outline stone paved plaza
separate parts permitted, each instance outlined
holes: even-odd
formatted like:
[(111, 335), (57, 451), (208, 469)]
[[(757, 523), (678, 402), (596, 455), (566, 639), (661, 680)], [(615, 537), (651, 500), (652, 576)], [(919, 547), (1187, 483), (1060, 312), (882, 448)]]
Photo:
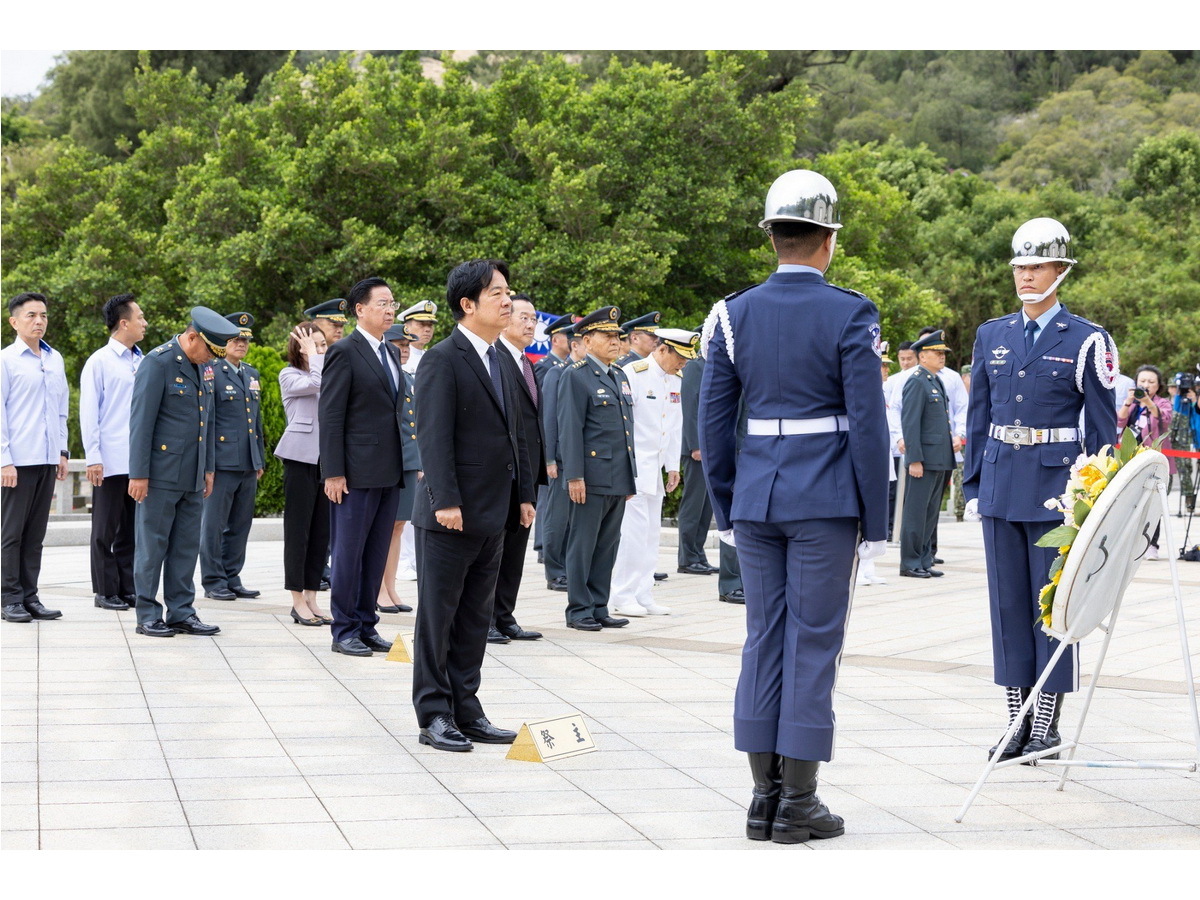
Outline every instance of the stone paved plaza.
[[(564, 594), (549, 592), (531, 551), (517, 617), (523, 626), (545, 632), (544, 640), (488, 647), (481, 698), (492, 721), (504, 727), (579, 711), (600, 748), (594, 753), (550, 764), (505, 760), (506, 746), (477, 745), (472, 753), (450, 754), (419, 745), (410, 697), (411, 665), (332, 654), (328, 629), (295, 626), (281, 581), (282, 543), (254, 539), (243, 581), (264, 591), (257, 601), (198, 601), (200, 617), (223, 628), (218, 637), (157, 639), (134, 634), (134, 615), (92, 608), (86, 546), (47, 547), (41, 599), (65, 612), (57, 622), (0, 625), (3, 668), (2, 840), (4, 849), (308, 849), (360, 848), (725, 849), (768, 853), (835, 854), (846, 850), (1075, 849), (1127, 848), (1200, 850), (1200, 773), (1171, 770), (1076, 768), (1064, 792), (1056, 792), (1059, 768), (1015, 766), (995, 772), (962, 825), (953, 821), (1004, 725), (1003, 695), (992, 683), (980, 526), (942, 519), (940, 541), (946, 577), (931, 582), (898, 578), (895, 547), (877, 565), (888, 584), (857, 588), (836, 698), (839, 727), (835, 761), (823, 767), (821, 797), (847, 821), (845, 837), (787, 848), (742, 838), (750, 781), (745, 755), (733, 750), (730, 717), (744, 631), (743, 608), (717, 602), (716, 578), (676, 574), (674, 547), (663, 546), (659, 568), (672, 574), (654, 592), (675, 613), (592, 635), (564, 628)], [(1127, 595), (1082, 740), (1081, 758), (1194, 761), (1196, 755), (1167, 561), (1143, 563)], [(1200, 671), (1200, 564), (1181, 563), (1193, 666)], [(382, 617), (380, 632), (389, 638), (413, 628), (412, 614)], [(1085, 683), (1100, 646), (1099, 632), (1082, 643)], [(1064, 708), (1064, 735), (1074, 734), (1082, 693)], [(401, 582), (402, 595), (412, 602), (415, 584)], [(278, 533), (259, 522), (256, 537)]]

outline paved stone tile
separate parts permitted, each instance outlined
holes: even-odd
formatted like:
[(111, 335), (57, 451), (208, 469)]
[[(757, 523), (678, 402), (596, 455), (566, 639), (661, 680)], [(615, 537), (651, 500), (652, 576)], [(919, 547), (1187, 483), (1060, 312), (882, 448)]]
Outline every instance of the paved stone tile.
[(501, 842), (490, 829), (473, 816), (441, 819), (397, 819), (385, 822), (344, 822), (340, 827), (346, 838), (355, 849), (404, 849), (502, 846)]
[(345, 838), (335, 823), (323, 822), (288, 824), (258, 824), (198, 826), (192, 828), (196, 846), (202, 850), (236, 850), (243, 851), (266, 850), (297, 850), (318, 851), (350, 848)]
[(137, 828), (183, 826), (187, 824), (181, 805), (177, 800), (167, 801), (120, 802), (99, 803), (86, 802), (51, 804), (42, 805), (41, 830), (93, 828), (97, 829), (118, 828)]
[(171, 827), (150, 826), (146, 827), (124, 827), (45, 830), (41, 831), (41, 848), (47, 850), (76, 850), (85, 849), (91, 851), (133, 850), (143, 853), (149, 851), (191, 850), (196, 847), (192, 832), (188, 827), (177, 826)]

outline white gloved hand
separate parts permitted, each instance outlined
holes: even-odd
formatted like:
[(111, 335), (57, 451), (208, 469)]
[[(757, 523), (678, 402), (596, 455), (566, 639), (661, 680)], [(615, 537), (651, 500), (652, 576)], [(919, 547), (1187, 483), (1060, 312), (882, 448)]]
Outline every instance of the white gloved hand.
[(964, 519), (971, 521), (981, 521), (982, 516), (978, 513), (978, 499), (974, 498), (966, 502), (964, 513)]
[(721, 531), (719, 531), (719, 540), (724, 543), (732, 547), (735, 547), (735, 543), (734, 534), (732, 529)]
[(858, 545), (857, 554), (860, 560), (867, 561), (882, 557), (886, 551), (886, 541), (863, 541)]

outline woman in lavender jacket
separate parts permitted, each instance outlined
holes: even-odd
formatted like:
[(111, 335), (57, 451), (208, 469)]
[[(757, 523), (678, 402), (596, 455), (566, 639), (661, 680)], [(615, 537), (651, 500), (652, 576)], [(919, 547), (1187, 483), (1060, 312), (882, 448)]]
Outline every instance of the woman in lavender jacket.
[(330, 527), (328, 499), (325, 495), (319, 469), (319, 428), (317, 416), (326, 340), (315, 324), (306, 321), (297, 325), (289, 337), (286, 354), (289, 365), (279, 372), (282, 399), (288, 424), (274, 451), (284, 464), (284, 587), (291, 592), (293, 601), (292, 618), (296, 624), (311, 626), (331, 624), (332, 620), (320, 611), (316, 599), (328, 550)]

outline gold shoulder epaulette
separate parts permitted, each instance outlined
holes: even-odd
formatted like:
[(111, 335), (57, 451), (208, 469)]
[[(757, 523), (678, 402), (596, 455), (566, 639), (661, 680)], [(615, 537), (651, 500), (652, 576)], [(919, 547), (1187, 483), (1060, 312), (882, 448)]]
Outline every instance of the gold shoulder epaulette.
[(649, 369), (649, 360), (638, 360), (633, 363), (632, 366), (633, 371), (638, 372), (643, 372)]

